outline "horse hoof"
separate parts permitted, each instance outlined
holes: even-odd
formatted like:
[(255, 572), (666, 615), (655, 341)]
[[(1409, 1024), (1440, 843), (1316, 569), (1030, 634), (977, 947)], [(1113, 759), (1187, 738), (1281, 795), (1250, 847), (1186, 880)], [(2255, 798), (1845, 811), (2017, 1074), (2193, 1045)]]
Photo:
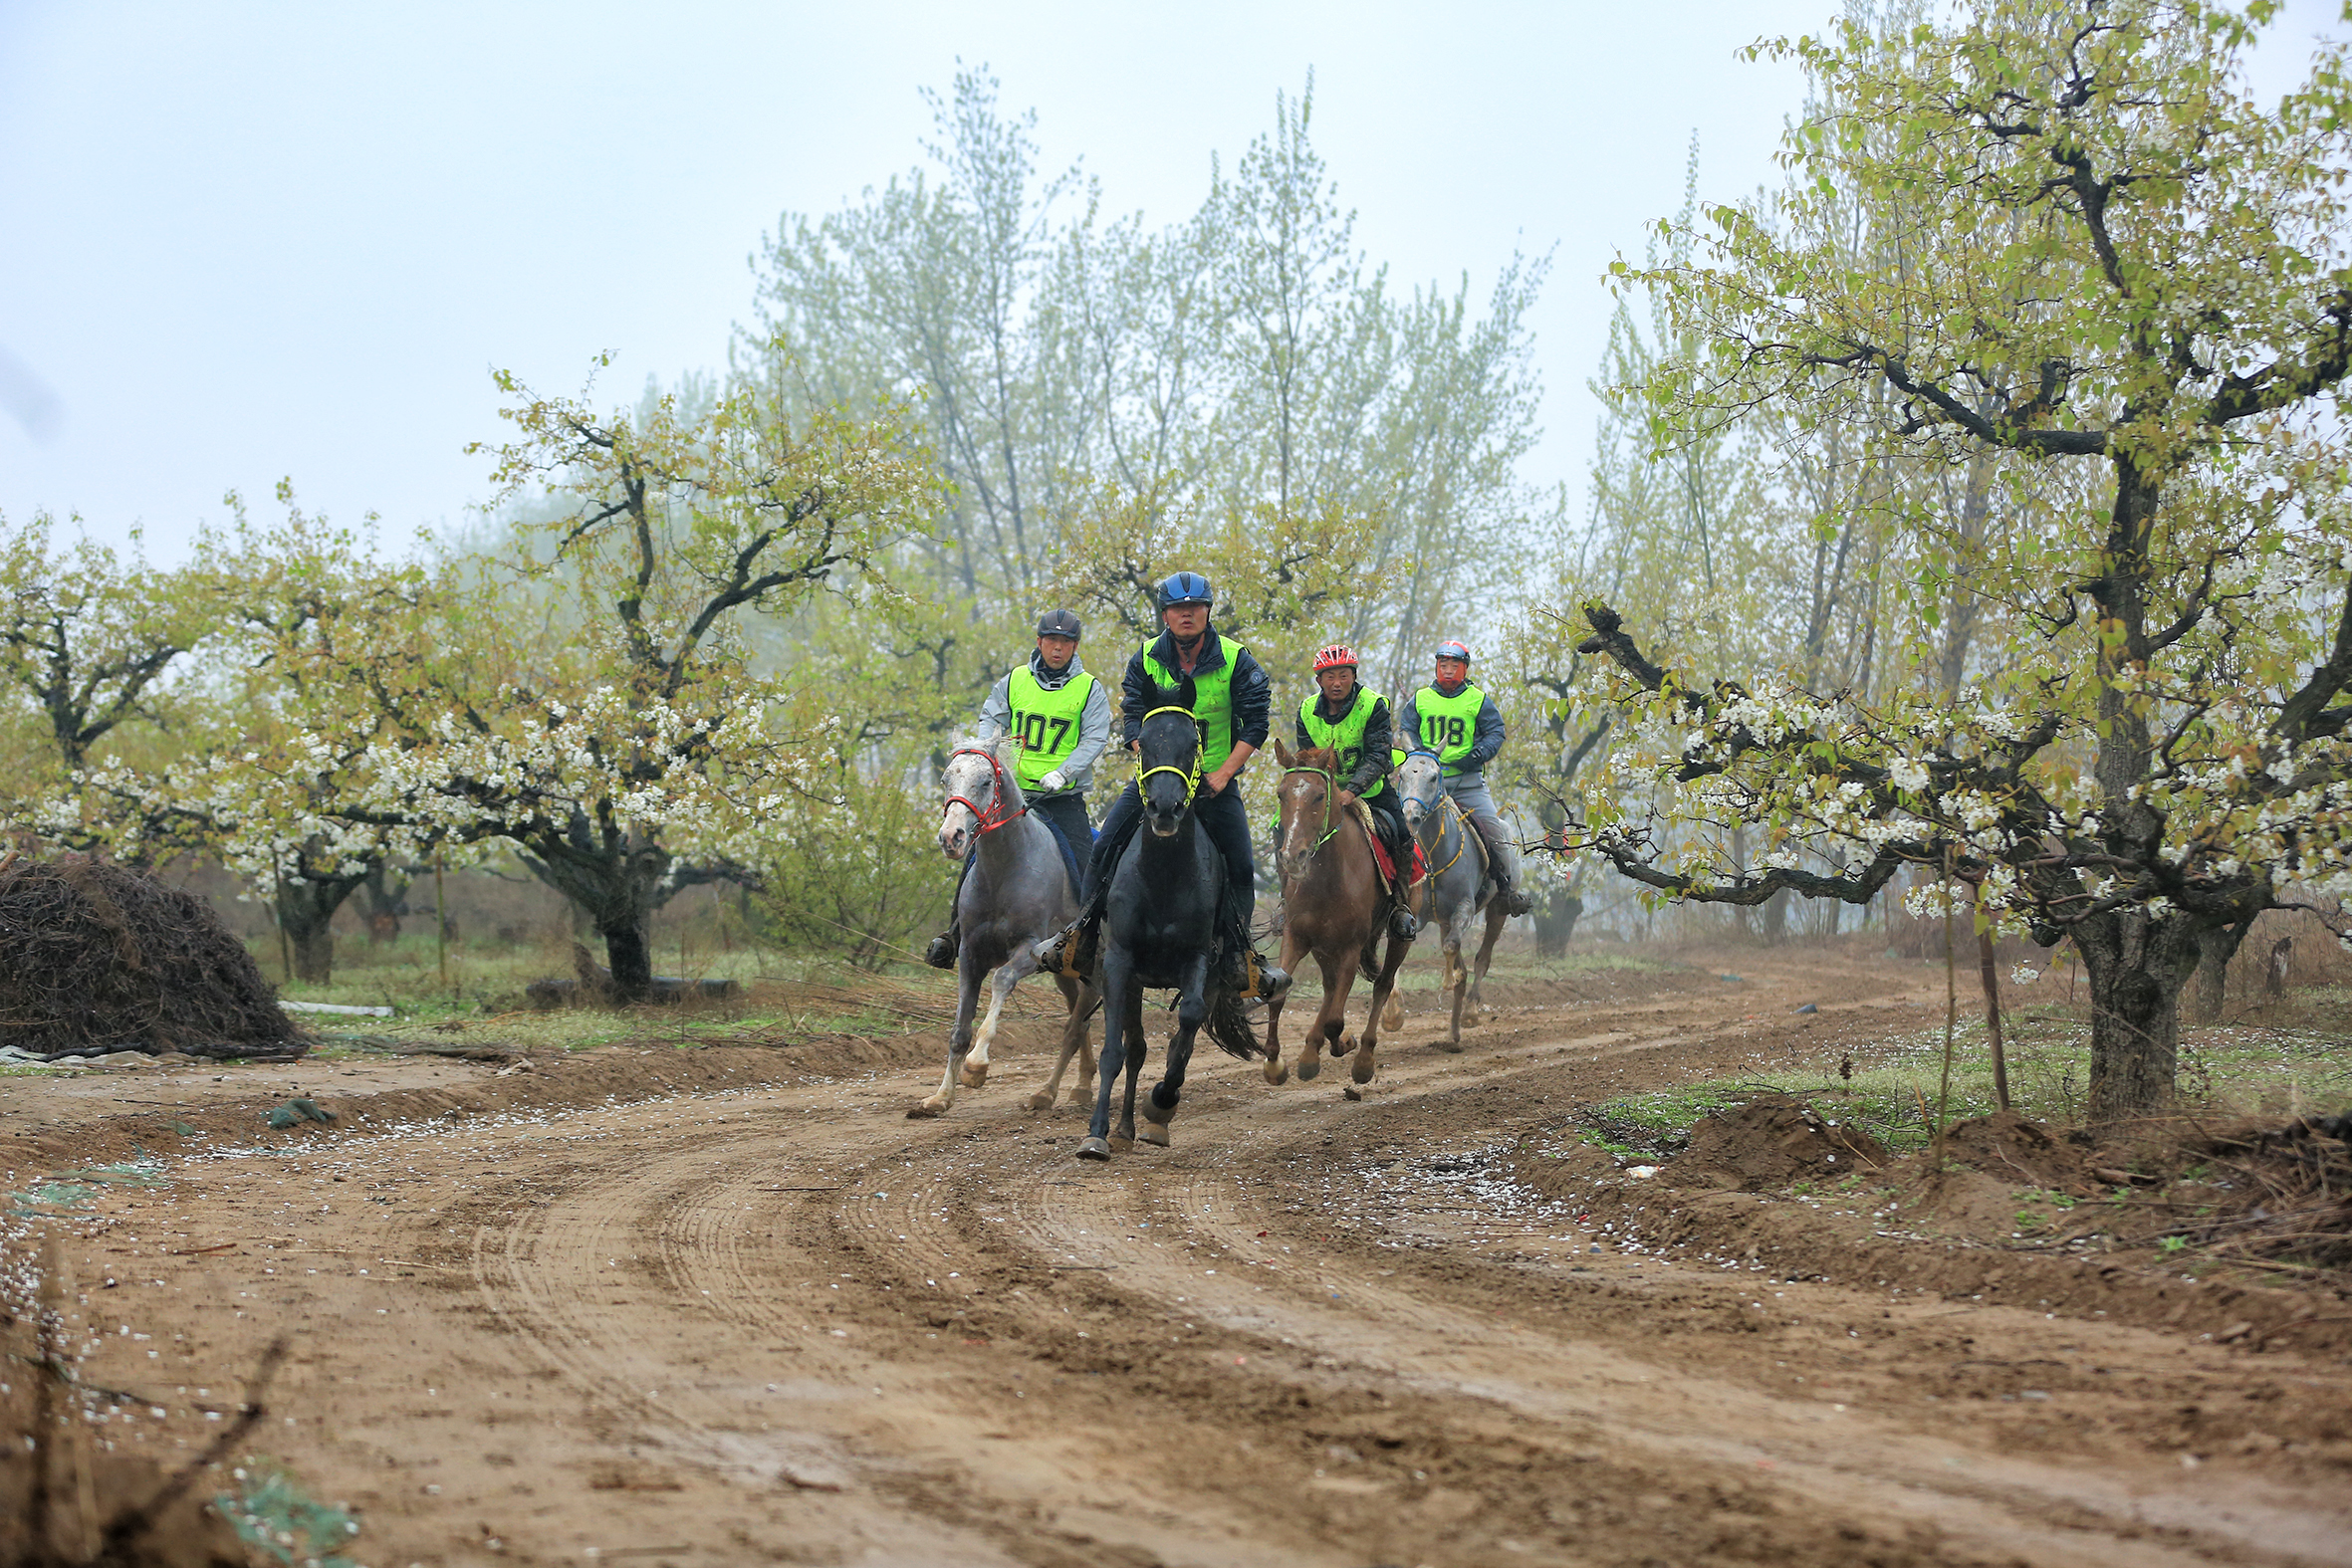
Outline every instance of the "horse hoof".
[(1290, 1070), (1279, 1058), (1271, 1058), (1265, 1063), (1264, 1076), (1269, 1085), (1279, 1086), (1288, 1081)]
[(967, 1063), (960, 1075), (961, 1085), (968, 1089), (977, 1089), (985, 1086), (989, 1075), (989, 1067), (984, 1064), (976, 1067)]
[(1458, 1040), (1450, 1039), (1448, 1040), (1434, 1040), (1430, 1042), (1431, 1049), (1450, 1054), (1460, 1054), (1464, 1048)]
[(1076, 1151), (1076, 1157), (1082, 1160), (1107, 1161), (1111, 1158), (1111, 1149), (1106, 1140), (1100, 1137), (1089, 1136), (1081, 1142)]
[(908, 1119), (926, 1119), (940, 1117), (949, 1108), (945, 1102), (935, 1098), (926, 1100), (908, 1109), (906, 1115)]
[(1170, 1131), (1166, 1124), (1147, 1121), (1138, 1133), (1138, 1141), (1152, 1146), (1164, 1148), (1170, 1147)]
[(1375, 1060), (1373, 1051), (1366, 1049), (1356, 1060), (1351, 1070), (1351, 1075), (1355, 1084), (1363, 1084), (1371, 1081), (1375, 1073)]
[(1026, 1108), (1032, 1112), (1042, 1112), (1051, 1109), (1055, 1103), (1053, 1095), (1041, 1091), (1030, 1096), (1026, 1102)]
[(1319, 1075), (1321, 1064), (1319, 1057), (1309, 1056), (1300, 1059), (1296, 1066), (1296, 1074), (1301, 1081), (1311, 1081)]
[(1345, 1034), (1329, 1046), (1329, 1054), (1335, 1058), (1345, 1056), (1355, 1049), (1358, 1039), (1352, 1034)]

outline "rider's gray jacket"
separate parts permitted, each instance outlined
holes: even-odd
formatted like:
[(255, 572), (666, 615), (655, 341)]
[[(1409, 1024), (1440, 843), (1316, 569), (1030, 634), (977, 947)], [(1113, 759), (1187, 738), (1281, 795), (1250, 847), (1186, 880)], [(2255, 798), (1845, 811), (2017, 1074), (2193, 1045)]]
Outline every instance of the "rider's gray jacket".
[[(1095, 677), (1081, 714), (1076, 749), (1058, 766), (1071, 790), (1082, 790), (1089, 784), (1093, 768), (1110, 743), (1111, 707), (1105, 682)], [(982, 707), (980, 715), (982, 732), (993, 738), (1007, 732), (1011, 724), (1009, 674), (995, 682)], [(1058, 671), (1047, 669), (1040, 654), (1033, 652), (1030, 659), (1030, 671), (1043, 689), (1057, 690), (1083, 671), (1082, 660), (1074, 652), (1066, 667)]]

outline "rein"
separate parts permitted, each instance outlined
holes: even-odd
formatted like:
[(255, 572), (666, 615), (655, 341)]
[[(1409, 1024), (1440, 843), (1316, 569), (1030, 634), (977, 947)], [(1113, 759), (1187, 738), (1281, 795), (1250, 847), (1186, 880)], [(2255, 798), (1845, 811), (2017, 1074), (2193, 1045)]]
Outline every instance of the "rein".
[[(1442, 787), (1442, 760), (1438, 754), (1425, 748), (1414, 748), (1406, 753), (1406, 757), (1426, 756), (1439, 761), (1441, 766), (1440, 784), (1437, 803), (1429, 809), (1433, 811), (1443, 810), (1446, 829), (1456, 835), (1456, 846), (1453, 854), (1443, 865), (1432, 868), (1427, 874), (1432, 881), (1458, 862), (1468, 845), (1470, 834), (1458, 803)], [(1442, 832), (1438, 843), (1442, 846), (1445, 836)]]
[(1297, 774), (1313, 776), (1324, 780), (1327, 788), (1322, 802), (1323, 818), (1323, 831), (1303, 853), (1310, 857), (1339, 832), (1345, 818), (1333, 821), (1332, 802), (1337, 790), (1336, 771), (1316, 768), (1292, 767), (1285, 770), (1283, 778)]
[(1180, 810), (1191, 806), (1202, 779), (1199, 721), (1190, 709), (1173, 706), (1162, 706), (1148, 711), (1141, 722), (1145, 724), (1158, 715), (1171, 713), (1183, 715), (1194, 724), (1196, 738), (1192, 763), (1189, 770), (1164, 764), (1144, 770), (1136, 777), (1138, 795), (1150, 778), (1163, 773), (1177, 776), (1185, 781), (1185, 797)]
[(1021, 809), (1008, 816), (1003, 814), (1003, 807), (1010, 794), (1004, 768), (992, 750), (975, 747), (957, 748), (949, 754), (949, 761), (967, 755), (984, 757), (990, 764), (995, 784), (990, 812), (984, 812), (968, 798), (959, 794), (949, 794), (943, 804), (943, 808), (960, 804), (972, 813), (977, 823), (976, 836), (993, 831), (1028, 813), (1029, 808), (1024, 797)]

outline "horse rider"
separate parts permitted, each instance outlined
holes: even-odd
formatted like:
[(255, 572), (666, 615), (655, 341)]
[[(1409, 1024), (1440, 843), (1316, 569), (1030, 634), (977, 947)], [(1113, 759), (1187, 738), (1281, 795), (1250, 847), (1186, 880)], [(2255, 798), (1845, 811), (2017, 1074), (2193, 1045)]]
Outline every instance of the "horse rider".
[(1440, 643), (1435, 654), (1433, 684), (1421, 688), (1405, 701), (1401, 712), (1402, 728), (1420, 749), (1439, 757), (1443, 788), (1477, 829), (1487, 849), (1489, 867), (1507, 911), (1514, 916), (1528, 914), (1532, 902), (1518, 884), (1516, 848), (1496, 810), (1482, 772), (1507, 740), (1505, 722), (1494, 701), (1468, 680), (1472, 654), (1465, 642), (1450, 639)]
[[(1079, 617), (1065, 607), (1042, 615), (1037, 627), (1037, 646), (1026, 665), (1011, 670), (994, 684), (980, 710), (980, 731), (986, 741), (1013, 734), (1020, 748), (1014, 774), (1028, 808), (1045, 818), (1066, 841), (1081, 868), (1089, 864), (1094, 838), (1082, 798), (1093, 769), (1109, 742), (1111, 712), (1106, 687), (1084, 669), (1077, 655), (1082, 626)], [(961, 933), (952, 922), (949, 931), (934, 939), (925, 952), (926, 962), (939, 969), (955, 968)], [(957, 887), (958, 896), (978, 851), (968, 854)]]
[(1296, 717), (1295, 736), (1298, 747), (1330, 750), (1337, 754), (1335, 810), (1343, 814), (1360, 799), (1371, 812), (1397, 871), (1398, 884), (1388, 923), (1394, 935), (1409, 942), (1418, 932), (1418, 923), (1402, 897), (1404, 878), (1410, 875), (1412, 835), (1404, 823), (1397, 792), (1387, 784), (1392, 747), (1392, 721), (1386, 700), (1358, 684), (1356, 654), (1345, 644), (1331, 644), (1318, 651), (1312, 664), (1317, 693), (1303, 699)]
[[(1228, 913), (1247, 942), (1255, 908), (1255, 872), (1250, 825), (1238, 782), (1246, 762), (1266, 743), (1271, 727), (1272, 685), (1262, 668), (1245, 646), (1220, 635), (1211, 624), (1212, 584), (1199, 572), (1181, 569), (1157, 584), (1156, 599), (1163, 631), (1131, 654), (1122, 682), (1120, 703), (1125, 745), (1134, 750), (1146, 715), (1164, 705), (1186, 675), (1193, 680), (1195, 695), (1193, 711), (1201, 732), (1201, 779), (1194, 804), (1195, 818), (1225, 860), (1228, 884)], [(1143, 813), (1139, 788), (1130, 781), (1106, 815), (1095, 841), (1086, 910), (1064, 938), (1076, 935), (1075, 954), (1089, 954), (1113, 868)], [(1073, 952), (1062, 939), (1056, 939), (1057, 952)]]

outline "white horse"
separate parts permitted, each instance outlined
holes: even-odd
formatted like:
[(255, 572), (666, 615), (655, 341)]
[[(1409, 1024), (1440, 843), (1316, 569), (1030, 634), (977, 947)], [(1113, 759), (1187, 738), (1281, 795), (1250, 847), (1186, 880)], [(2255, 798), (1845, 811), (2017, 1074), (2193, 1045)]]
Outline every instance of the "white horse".
[[(910, 1117), (939, 1116), (952, 1106), (958, 1084), (977, 1089), (987, 1080), (991, 1047), (1005, 1004), (1019, 982), (1038, 971), (1034, 947), (1075, 920), (1079, 907), (1057, 836), (1042, 818), (1029, 813), (1014, 773), (1018, 744), (1010, 735), (992, 742), (968, 741), (952, 751), (943, 778), (945, 799), (937, 839), (944, 855), (960, 863), (970, 854), (973, 864), (959, 891), (955, 913), (961, 940), (958, 963), (960, 994), (945, 1072), (938, 1091), (908, 1111)], [(1052, 1107), (1071, 1056), (1081, 1057), (1077, 1099), (1084, 1099), (1095, 1075), (1095, 1056), (1086, 1046), (1087, 1022), (1101, 1000), (1092, 987), (1057, 976), (1068, 1009), (1058, 1060), (1046, 1087), (1030, 1099), (1033, 1111)], [(983, 977), (991, 979), (991, 1005), (976, 1030), (973, 1021)]]

